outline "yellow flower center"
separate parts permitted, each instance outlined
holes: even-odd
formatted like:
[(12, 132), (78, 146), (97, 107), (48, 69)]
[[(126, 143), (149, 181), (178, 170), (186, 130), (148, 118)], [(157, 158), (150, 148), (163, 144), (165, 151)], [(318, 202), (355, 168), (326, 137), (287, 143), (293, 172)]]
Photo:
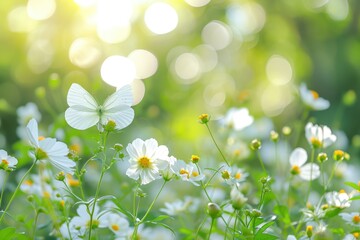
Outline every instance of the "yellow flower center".
[(222, 178), (226, 180), (230, 179), (230, 173), (226, 170), (225, 169), (222, 173)]
[(359, 238), (360, 234), (359, 232), (354, 232), (353, 235), (356, 239)]
[(197, 171), (193, 171), (192, 174), (193, 177), (195, 177), (199, 176), (199, 173)]
[(28, 179), (29, 180), (25, 180), (24, 183), (25, 185), (32, 186), (33, 185), (33, 181)]
[(78, 187), (80, 185), (80, 181), (76, 179), (72, 179), (74, 178), (69, 174), (67, 174), (67, 180), (68, 184), (72, 187)]
[(343, 189), (339, 190), (339, 193), (345, 193), (347, 192)]
[(119, 231), (120, 227), (116, 224), (112, 224), (111, 227), (111, 229), (115, 231)]
[(51, 195), (50, 194), (48, 191), (44, 191), (43, 195), (44, 195), (45, 198), (50, 198)]
[(320, 148), (322, 145), (322, 141), (321, 141), (318, 139), (314, 137), (313, 136), (310, 140), (311, 143), (314, 148)]
[(150, 168), (151, 164), (150, 159), (144, 156), (144, 157), (139, 158), (138, 161), (138, 165), (142, 168)]
[(299, 166), (298, 165), (294, 165), (294, 167), (293, 165), (290, 172), (294, 175), (296, 175), (300, 174), (301, 170)]
[(315, 91), (314, 90), (310, 90), (311, 93), (314, 99), (318, 99), (319, 98), (319, 94)]
[(69, 146), (69, 149), (74, 152), (76, 153), (80, 153), (81, 149), (81, 146), (78, 144), (73, 144)]
[(359, 215), (355, 215), (352, 219), (352, 222), (356, 224), (359, 224), (360, 222), (360, 216)]
[(197, 155), (193, 155), (191, 156), (191, 160), (193, 163), (197, 163), (200, 159), (201, 158)]
[(7, 160), (3, 159), (2, 158), (1, 165), (6, 166), (10, 165), (9, 164), (9, 162)]
[(59, 203), (62, 208), (65, 206), (65, 201), (64, 200), (60, 200), (60, 202)]
[(235, 179), (239, 180), (241, 177), (242, 176), (240, 172), (237, 172), (234, 177), (235, 177)]
[(182, 169), (181, 168), (179, 172), (181, 175), (186, 174), (187, 176), (188, 179), (189, 177), (189, 172), (183, 168)]
[(241, 155), (241, 151), (238, 149), (236, 149), (236, 151), (235, 149), (233, 153), (235, 157), (237, 157)]
[(44, 140), (46, 138), (43, 136), (39, 136), (38, 139), (40, 141)]

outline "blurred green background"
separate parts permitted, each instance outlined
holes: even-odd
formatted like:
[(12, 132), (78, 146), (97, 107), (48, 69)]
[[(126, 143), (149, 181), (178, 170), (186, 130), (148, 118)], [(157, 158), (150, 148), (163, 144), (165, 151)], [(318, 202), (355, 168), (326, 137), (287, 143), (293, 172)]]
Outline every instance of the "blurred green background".
[[(13, 0), (0, 2), (0, 87), (1, 147), (6, 148), (19, 139), (16, 133), (17, 123), (16, 109), (30, 102), (36, 103), (42, 115), (41, 125), (46, 126), (55, 124), (70, 135), (85, 138), (89, 134), (72, 129), (65, 123), (66, 95), (71, 83), (78, 82), (93, 95), (100, 103), (119, 86), (128, 83), (133, 84), (138, 104), (134, 106), (136, 114), (133, 124), (126, 128), (119, 141), (125, 144), (137, 137), (144, 138), (153, 137), (170, 148), (172, 154), (184, 156), (199, 152), (206, 129), (197, 123), (197, 117), (202, 113), (209, 113), (214, 120), (225, 114), (230, 107), (248, 107), (255, 118), (266, 117), (273, 118), (276, 129), (289, 125), (301, 116), (303, 108), (296, 89), (302, 81), (332, 103), (328, 110), (312, 113), (319, 123), (343, 130), (351, 140), (359, 131), (359, 103), (344, 104), (343, 98), (359, 92), (360, 60), (360, 2), (356, 0), (299, 0), (295, 1), (199, 0), (171, 0), (166, 1), (146, 0)], [(96, 132), (95, 126), (91, 131)]]

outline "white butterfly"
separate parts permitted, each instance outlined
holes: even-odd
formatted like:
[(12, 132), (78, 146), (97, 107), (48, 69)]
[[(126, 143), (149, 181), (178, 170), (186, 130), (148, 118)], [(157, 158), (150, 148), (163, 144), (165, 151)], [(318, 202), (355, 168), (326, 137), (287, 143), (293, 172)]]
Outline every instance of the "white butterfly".
[(130, 85), (125, 85), (107, 98), (103, 105), (99, 105), (93, 97), (83, 88), (79, 84), (73, 83), (70, 88), (67, 97), (67, 102), (69, 106), (65, 113), (65, 118), (68, 124), (75, 129), (82, 130), (89, 128), (97, 124), (99, 131), (103, 131), (103, 126), (107, 124), (110, 119), (116, 123), (115, 128), (119, 130), (125, 128), (133, 121), (134, 115), (134, 111), (131, 107), (133, 100), (132, 90)]

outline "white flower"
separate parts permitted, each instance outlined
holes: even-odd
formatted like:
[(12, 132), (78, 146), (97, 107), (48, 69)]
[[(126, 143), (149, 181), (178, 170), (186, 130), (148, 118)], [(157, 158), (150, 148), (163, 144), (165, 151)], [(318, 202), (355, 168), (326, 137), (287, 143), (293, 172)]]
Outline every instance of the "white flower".
[(169, 159), (168, 154), (169, 152), (167, 147), (163, 145), (159, 146), (156, 140), (151, 138), (144, 141), (138, 138), (128, 145), (126, 149), (129, 155), (130, 167), (126, 170), (126, 175), (136, 180), (140, 178), (141, 184), (147, 184), (156, 179), (161, 178), (160, 170), (165, 169), (169, 164)]
[(231, 185), (233, 184), (237, 184), (244, 181), (249, 174), (244, 171), (243, 169), (232, 166), (232, 167), (227, 166), (223, 166), (220, 171), (219, 171), (223, 180), (225, 180), (225, 182)]
[(13, 170), (16, 166), (18, 162), (18, 160), (16, 158), (9, 155), (7, 153), (5, 150), (0, 150), (0, 169), (7, 170)]
[(351, 202), (350, 198), (352, 197), (351, 194), (347, 194), (347, 193), (342, 191), (340, 192), (333, 191), (325, 194), (325, 198), (329, 206), (330, 206), (338, 208), (346, 208), (350, 207), (351, 203)]
[(359, 227), (360, 225), (360, 214), (357, 212), (354, 212), (350, 213), (340, 213), (339, 215), (349, 224), (353, 226), (355, 226)]
[(246, 108), (231, 108), (227, 113), (224, 119), (221, 120), (221, 123), (226, 126), (231, 127), (238, 131), (243, 129), (253, 123), (254, 119), (249, 113), (249, 110)]
[(126, 237), (129, 233), (130, 229), (128, 220), (119, 214), (114, 213), (110, 212), (107, 212), (99, 218), (99, 219), (101, 223), (101, 227), (106, 227), (110, 229), (117, 237)]
[(205, 176), (198, 171), (197, 166), (193, 163), (186, 164), (183, 160), (178, 160), (174, 166), (174, 168), (176, 175), (180, 177), (183, 181), (188, 181), (195, 185), (195, 186), (199, 186), (200, 185), (196, 182), (203, 180)]
[(243, 194), (238, 188), (236, 185), (234, 185), (230, 193), (230, 197), (232, 204), (232, 205), (234, 209), (241, 209), (246, 203), (248, 199)]
[(322, 98), (321, 98), (317, 92), (312, 90), (308, 90), (305, 84), (303, 82), (300, 87), (300, 95), (302, 100), (305, 104), (305, 105), (309, 107), (313, 110), (324, 110), (328, 108), (329, 108), (330, 104), (329, 101)]
[(33, 118), (38, 121), (42, 120), (41, 119), (41, 115), (35, 103), (30, 102), (23, 106), (19, 107), (16, 112), (17, 112), (18, 119), (18, 123), (22, 126), (26, 126), (31, 119)]
[(332, 135), (331, 129), (325, 125), (323, 126), (313, 125), (310, 121), (305, 127), (305, 134), (309, 144), (315, 148), (319, 148), (321, 147), (325, 148), (329, 146), (335, 142), (337, 138), (333, 133)]
[(300, 148), (295, 148), (297, 149), (294, 149), (290, 156), (291, 173), (295, 175), (298, 175), (303, 179), (308, 181), (313, 180), (319, 177), (320, 175), (320, 170), (318, 165), (314, 163), (310, 163), (306, 164), (305, 163), (307, 160), (307, 153), (304, 149)]
[(73, 83), (70, 88), (67, 97), (67, 102), (69, 106), (65, 113), (65, 118), (68, 124), (72, 127), (79, 130), (84, 130), (97, 124), (98, 130), (103, 131), (104, 127), (111, 119), (115, 124), (114, 128), (119, 130), (125, 128), (133, 121), (134, 115), (134, 110), (130, 107), (133, 103), (133, 97), (132, 90), (130, 85), (126, 85), (118, 90), (106, 99), (103, 105), (99, 105), (93, 97), (83, 88), (78, 84)]
[(36, 119), (31, 119), (27, 126), (27, 131), (28, 137), (32, 146), (35, 147), (35, 151), (34, 156), (37, 160), (49, 160), (51, 164), (60, 170), (73, 175), (74, 171), (75, 163), (67, 157), (69, 151), (65, 143), (59, 142), (53, 138), (39, 138), (38, 133), (38, 125)]
[[(93, 206), (91, 204), (88, 209), (86, 205), (82, 204), (77, 208), (77, 212), (78, 216), (73, 217), (70, 222), (70, 225), (76, 226), (74, 227), (82, 232), (85, 232), (90, 226), (91, 225), (90, 220), (91, 218), (89, 212), (92, 211)], [(102, 227), (106, 227), (100, 219), (99, 216), (99, 210), (98, 206), (95, 206), (94, 212), (92, 220), (92, 224), (93, 228)]]
[(175, 170), (173, 168), (177, 160), (175, 157), (171, 156), (167, 159), (169, 160), (165, 162), (166, 164), (165, 168), (164, 169), (160, 169), (160, 174), (164, 179), (168, 181), (169, 180), (173, 178), (174, 175), (175, 177)]
[(177, 200), (171, 203), (167, 202), (165, 202), (165, 208), (162, 208), (159, 210), (171, 216), (176, 216), (184, 212), (194, 212), (199, 209), (200, 201), (199, 199), (188, 196), (186, 196), (184, 200)]

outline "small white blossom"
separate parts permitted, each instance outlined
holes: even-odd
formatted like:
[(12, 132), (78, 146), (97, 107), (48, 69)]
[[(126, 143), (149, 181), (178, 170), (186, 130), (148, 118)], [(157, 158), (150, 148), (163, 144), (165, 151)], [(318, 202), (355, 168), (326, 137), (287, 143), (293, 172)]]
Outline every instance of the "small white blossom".
[(230, 127), (237, 131), (244, 129), (244, 128), (249, 126), (253, 123), (254, 119), (249, 113), (249, 110), (246, 108), (231, 108), (226, 114), (226, 116), (221, 121), (222, 124), (228, 127)]
[(11, 170), (15, 169), (16, 165), (17, 165), (18, 161), (16, 158), (9, 155), (7, 153), (5, 150), (0, 150), (0, 169), (7, 170)]
[(180, 177), (183, 181), (188, 181), (195, 185), (195, 186), (199, 186), (200, 185), (196, 182), (203, 180), (205, 176), (201, 173), (198, 171), (197, 166), (193, 163), (186, 164), (183, 160), (178, 160), (174, 166), (174, 168), (176, 175)]
[(161, 177), (160, 170), (162, 170), (169, 166), (169, 161), (173, 161), (168, 156), (169, 152), (167, 147), (163, 145), (158, 146), (157, 140), (151, 138), (144, 141), (138, 138), (128, 145), (126, 149), (129, 155), (130, 167), (127, 169), (126, 174), (127, 176), (136, 180), (140, 179), (141, 184), (147, 184)]
[(294, 149), (290, 156), (291, 173), (295, 175), (298, 175), (303, 179), (308, 181), (313, 180), (319, 177), (320, 175), (320, 170), (318, 165), (314, 163), (309, 163), (305, 164), (308, 158), (307, 153), (303, 148), (297, 148), (295, 149)]
[(60, 170), (68, 173), (73, 174), (76, 163), (68, 158), (67, 155), (69, 152), (68, 148), (64, 142), (60, 142), (53, 138), (39, 138), (38, 133), (38, 125), (35, 119), (31, 119), (27, 126), (27, 132), (30, 143), (35, 148), (34, 157), (38, 160), (49, 160), (51, 164)]
[(167, 202), (165, 202), (165, 208), (162, 208), (159, 210), (171, 216), (176, 216), (184, 212), (192, 212), (192, 213), (196, 211), (200, 205), (200, 201), (199, 199), (188, 196), (186, 196), (184, 200), (177, 200), (171, 203)]
[(360, 225), (360, 216), (359, 212), (353, 212), (351, 213), (340, 213), (339, 215), (349, 224), (353, 226), (359, 227)]
[(328, 127), (324, 125), (325, 126), (313, 125), (310, 121), (305, 127), (305, 134), (307, 141), (308, 139), (309, 144), (315, 148), (319, 148), (321, 147), (325, 148), (329, 146), (335, 142), (337, 138), (333, 133), (332, 135), (331, 129)]
[(352, 197), (350, 193), (350, 195), (345, 192), (339, 192), (333, 191), (325, 194), (325, 198), (329, 206), (337, 208), (346, 208), (350, 207), (351, 203), (351, 202), (350, 198)]
[(330, 105), (329, 101), (322, 98), (321, 98), (317, 92), (312, 90), (308, 90), (305, 84), (301, 84), (300, 89), (300, 95), (302, 100), (306, 106), (313, 110), (324, 110), (330, 107)]
[(99, 219), (101, 223), (101, 227), (106, 227), (110, 229), (116, 236), (117, 237), (123, 237), (125, 238), (129, 233), (130, 229), (128, 220), (126, 218), (119, 214), (110, 212), (107, 212), (99, 218)]

